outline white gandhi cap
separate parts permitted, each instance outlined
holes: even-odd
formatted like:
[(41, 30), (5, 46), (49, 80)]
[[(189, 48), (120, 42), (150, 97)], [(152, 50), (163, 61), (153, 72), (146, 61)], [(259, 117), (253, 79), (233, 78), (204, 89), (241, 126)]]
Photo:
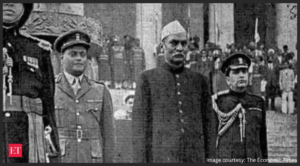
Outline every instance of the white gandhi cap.
[(186, 31), (183, 27), (179, 22), (180, 21), (177, 20), (173, 21), (169, 23), (165, 26), (163, 27), (161, 35), (161, 41), (166, 37), (173, 34), (186, 33)]

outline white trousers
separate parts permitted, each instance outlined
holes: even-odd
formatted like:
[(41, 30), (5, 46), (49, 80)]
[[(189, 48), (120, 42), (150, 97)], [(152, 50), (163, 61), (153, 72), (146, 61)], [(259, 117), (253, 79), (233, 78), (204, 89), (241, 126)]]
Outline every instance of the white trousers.
[(294, 113), (294, 106), (293, 97), (293, 93), (292, 91), (288, 92), (283, 91), (282, 94), (281, 102), (282, 112), (286, 114), (288, 113), (290, 114)]

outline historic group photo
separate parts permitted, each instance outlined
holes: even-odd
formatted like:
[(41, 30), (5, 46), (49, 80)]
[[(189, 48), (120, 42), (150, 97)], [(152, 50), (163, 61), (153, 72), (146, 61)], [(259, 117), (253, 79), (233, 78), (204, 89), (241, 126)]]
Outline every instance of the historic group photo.
[(297, 3), (2, 3), (3, 7), (2, 31), (3, 35), (3, 115), (2, 119), (3, 163), (297, 163)]

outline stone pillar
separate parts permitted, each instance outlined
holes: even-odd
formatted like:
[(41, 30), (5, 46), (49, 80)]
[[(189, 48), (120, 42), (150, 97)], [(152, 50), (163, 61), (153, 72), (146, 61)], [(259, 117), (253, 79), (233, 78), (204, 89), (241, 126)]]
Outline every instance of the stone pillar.
[(145, 53), (145, 57), (146, 69), (150, 69), (155, 67), (155, 59), (153, 55), (154, 48), (156, 44), (160, 42), (161, 31), (162, 27), (162, 4), (154, 3), (139, 3), (137, 4), (136, 5), (136, 37), (140, 39), (141, 43), (141, 47), (143, 48)]
[(234, 4), (232, 3), (210, 3), (209, 6), (209, 41), (220, 45), (223, 51), (225, 48), (227, 43), (234, 43)]
[(287, 45), (290, 51), (296, 52), (295, 46), (297, 41), (297, 4), (295, 3), (279, 3), (277, 4), (276, 5), (276, 10), (277, 16), (276, 20), (277, 28), (277, 39), (276, 37), (277, 43), (279, 48), (282, 49), (283, 45)]
[(200, 39), (199, 45), (200, 49), (204, 47), (204, 19), (203, 4), (201, 3), (189, 3), (188, 6), (189, 10), (188, 8), (190, 14), (187, 15), (190, 15), (190, 21), (189, 25), (190, 29), (190, 36), (192, 36), (197, 35)]

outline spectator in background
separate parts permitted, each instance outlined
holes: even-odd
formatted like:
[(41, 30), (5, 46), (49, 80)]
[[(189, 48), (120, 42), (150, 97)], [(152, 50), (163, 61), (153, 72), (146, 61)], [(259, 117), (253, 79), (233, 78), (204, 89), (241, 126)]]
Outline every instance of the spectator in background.
[(137, 38), (134, 43), (133, 48), (132, 46), (133, 59), (133, 63), (132, 78), (133, 84), (132, 82), (132, 87), (134, 90), (136, 86), (136, 82), (139, 74), (146, 68), (145, 59), (145, 53), (143, 49), (140, 45), (140, 40)]
[(196, 71), (196, 69), (197, 59), (200, 58), (199, 44), (198, 44), (200, 39), (198, 38), (200, 37), (195, 36), (194, 37), (190, 39), (190, 43), (188, 47), (189, 51), (187, 52), (186, 63), (186, 67), (192, 69), (190, 70)]
[(159, 43), (156, 48), (156, 67), (161, 67), (164, 63), (165, 59), (164, 61), (164, 52), (163, 51), (165, 50), (162, 49), (162, 45), (163, 44)]
[[(277, 94), (278, 88), (277, 89), (278, 81), (276, 73), (276, 70), (274, 66), (273, 61), (275, 57), (275, 52), (273, 49), (269, 49), (267, 57), (267, 63), (265, 67), (265, 71), (264, 77), (265, 77), (267, 82), (266, 89), (265, 99), (266, 105), (266, 109), (270, 108), (270, 109), (275, 111), (275, 98)], [(269, 101), (271, 98), (271, 105), (269, 105)]]
[(214, 51), (214, 60), (212, 72), (212, 92), (215, 93), (228, 89), (229, 89), (227, 84), (225, 75), (222, 73), (220, 69), (223, 62), (224, 57), (221, 56), (223, 56), (221, 50), (222, 49), (218, 49)]
[(294, 103), (294, 114), (297, 114), (297, 75), (296, 75), (294, 80), (295, 86), (294, 93), (293, 91), (294, 95), (293, 97)]
[(261, 96), (261, 84), (262, 76), (261, 71), (263, 59), (261, 56), (257, 58), (258, 59), (254, 61), (253, 71), (252, 76), (252, 88), (251, 92), (256, 95)]
[(285, 45), (283, 47), (283, 52), (282, 55), (284, 59), (289, 52), (288, 51), (288, 47), (289, 46)]
[(294, 110), (293, 96), (293, 92), (295, 87), (295, 77), (294, 72), (292, 68), (292, 59), (290, 58), (284, 61), (284, 67), (280, 72), (279, 80), (280, 90), (282, 91), (282, 95), (281, 99), (282, 103), (281, 102), (282, 110), (281, 108), (282, 113), (287, 114), (293, 114)]
[(277, 86), (277, 92), (278, 94), (276, 95), (281, 97), (281, 91), (279, 85), (279, 78), (280, 72), (283, 68), (283, 65), (284, 59), (282, 55), (282, 51), (279, 49), (278, 48), (276, 53), (275, 51), (275, 55), (274, 58), (273, 63), (275, 70), (277, 82), (278, 83)]
[(134, 95), (130, 94), (131, 95), (127, 95), (124, 101), (124, 102), (126, 106), (126, 108), (125, 109), (121, 109), (117, 110), (114, 114), (114, 118), (117, 120), (132, 120), (132, 111), (134, 103)]
[[(102, 45), (102, 50), (99, 54), (98, 61), (98, 66), (99, 80), (102, 81), (110, 88), (112, 87), (111, 66), (112, 68), (112, 58), (109, 53), (110, 47), (110, 41), (107, 35), (105, 35), (104, 38), (103, 47)], [(97, 51), (96, 49), (95, 51)]]
[(201, 52), (201, 59), (197, 59), (197, 72), (201, 73), (202, 74), (208, 78), (209, 80), (210, 83), (210, 73), (212, 68), (210, 67), (212, 67), (211, 64), (212, 64), (211, 60), (208, 59), (208, 53), (207, 51), (203, 49)]
[(122, 87), (122, 80), (123, 82), (126, 78), (126, 72), (125, 60), (126, 62), (125, 55), (125, 49), (123, 44), (118, 36), (113, 36), (112, 39), (112, 44), (111, 48), (110, 55), (112, 59), (113, 72), (112, 72), (114, 84), (114, 87), (117, 89), (121, 89)]

